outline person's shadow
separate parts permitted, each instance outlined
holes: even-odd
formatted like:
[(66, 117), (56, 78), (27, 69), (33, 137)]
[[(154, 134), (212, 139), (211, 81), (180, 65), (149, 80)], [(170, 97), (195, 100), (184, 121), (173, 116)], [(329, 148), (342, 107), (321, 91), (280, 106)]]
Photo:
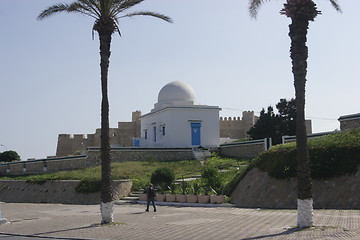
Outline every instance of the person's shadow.
[(293, 228), (289, 228), (282, 232), (274, 234), (270, 234), (261, 236), (247, 238), (243, 238), (239, 240), (252, 240), (268, 238), (280, 236), (283, 236), (291, 234), (305, 229), (307, 228), (291, 227)]
[(129, 213), (129, 215), (137, 215), (147, 213), (149, 212), (146, 212), (145, 210), (141, 212), (137, 212)]

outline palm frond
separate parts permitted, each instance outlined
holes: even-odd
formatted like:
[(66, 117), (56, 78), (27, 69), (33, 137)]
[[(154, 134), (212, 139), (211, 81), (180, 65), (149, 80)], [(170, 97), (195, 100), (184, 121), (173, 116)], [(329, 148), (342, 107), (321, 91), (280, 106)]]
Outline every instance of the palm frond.
[(125, 11), (133, 6), (134, 6), (144, 1), (145, 0), (114, 0), (114, 5), (111, 11), (111, 16), (115, 16), (124, 11)]
[(92, 10), (92, 9), (78, 2), (71, 3), (68, 9), (67, 12), (71, 13), (75, 12), (83, 14), (94, 18), (97, 19), (99, 16), (97, 12)]
[(266, 1), (271, 1), (269, 0), (250, 0), (249, 8), (250, 16), (254, 18), (258, 17), (257, 16), (259, 7)]
[(96, 16), (100, 17), (101, 15), (100, 7), (99, 5), (99, 1), (97, 0), (78, 0), (82, 5), (88, 9), (88, 11), (90, 11), (96, 15)]
[(139, 12), (135, 12), (124, 15), (118, 18), (130, 17), (142, 15), (145, 16), (150, 16), (158, 18), (170, 23), (172, 23), (173, 22), (171, 18), (165, 15), (157, 13), (145, 11), (141, 11)]
[(332, 5), (338, 12), (342, 13), (342, 11), (339, 4), (338, 5), (337, 0), (330, 0), (330, 1)]
[(40, 13), (38, 17), (36, 18), (39, 20), (41, 20), (52, 15), (56, 13), (65, 12), (67, 12), (69, 7), (69, 5), (67, 4), (57, 4), (52, 6), (51, 6), (46, 9)]

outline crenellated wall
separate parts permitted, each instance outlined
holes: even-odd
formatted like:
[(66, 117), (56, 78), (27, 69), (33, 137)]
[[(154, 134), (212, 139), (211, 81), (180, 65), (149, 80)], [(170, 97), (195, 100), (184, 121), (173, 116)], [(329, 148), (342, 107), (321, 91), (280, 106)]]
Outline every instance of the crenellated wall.
[(250, 129), (255, 123), (258, 118), (259, 117), (255, 116), (253, 111), (244, 111), (242, 114), (242, 118), (238, 117), (220, 117), (220, 138), (241, 139), (248, 138), (248, 134), (247, 133)]
[[(95, 134), (59, 134), (58, 139), (56, 154), (57, 157), (66, 156), (72, 155), (83, 154), (88, 147), (99, 147), (101, 144), (101, 129), (96, 129)], [(132, 122), (118, 122), (118, 128), (110, 128), (109, 130), (110, 142), (111, 146), (116, 147), (133, 146), (133, 138), (140, 138), (140, 121), (139, 119), (141, 115), (141, 111), (136, 111), (132, 113)]]

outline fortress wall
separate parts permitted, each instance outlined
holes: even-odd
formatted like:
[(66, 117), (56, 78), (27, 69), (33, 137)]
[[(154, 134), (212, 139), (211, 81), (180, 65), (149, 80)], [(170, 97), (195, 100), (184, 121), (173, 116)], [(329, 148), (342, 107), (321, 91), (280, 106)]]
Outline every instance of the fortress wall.
[(139, 137), (136, 131), (136, 123), (132, 122), (118, 122), (118, 126), (117, 141), (122, 147), (129, 146), (133, 146), (133, 138), (135, 137)]
[(265, 151), (266, 149), (266, 144), (265, 140), (256, 140), (254, 141), (250, 141), (242, 142), (227, 144), (220, 145), (219, 150), (221, 155), (229, 157), (244, 158), (250, 158), (257, 157), (260, 153)]
[[(15, 203), (51, 203), (74, 204), (100, 204), (100, 192), (90, 193), (80, 193), (75, 190), (81, 181), (77, 180), (68, 180), (48, 181), (44, 183), (29, 183), (25, 181), (10, 180), (0, 180), (0, 201)], [(132, 180), (113, 180), (114, 200), (118, 200), (124, 196), (126, 196), (130, 193), (132, 185)]]
[(239, 139), (243, 139), (248, 137), (247, 131), (249, 131), (251, 127), (256, 123), (257, 117), (255, 116), (253, 111), (244, 111), (242, 114), (242, 119), (239, 118), (241, 117), (224, 117), (226, 118), (221, 117), (219, 122), (220, 126), (220, 137), (223, 138)]
[(244, 138), (244, 135), (242, 129), (242, 122), (238, 116), (237, 120), (234, 116), (234, 118), (228, 117), (222, 118), (221, 116), (220, 120), (219, 125), (220, 123), (220, 137), (222, 138), (226, 138), (237, 139)]
[[(93, 135), (89, 134), (90, 135), (84, 134), (59, 134), (57, 147), (56, 156), (65, 156), (72, 155), (76, 153), (80, 153), (85, 150), (88, 146), (92, 146), (94, 139)], [(87, 137), (89, 136), (90, 138)]]

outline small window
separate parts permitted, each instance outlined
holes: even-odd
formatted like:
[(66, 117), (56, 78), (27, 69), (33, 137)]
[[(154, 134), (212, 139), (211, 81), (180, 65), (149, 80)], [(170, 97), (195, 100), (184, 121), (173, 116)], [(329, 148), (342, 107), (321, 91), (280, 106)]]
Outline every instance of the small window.
[(162, 126), (162, 135), (165, 136), (165, 126)]
[(144, 138), (147, 139), (148, 137), (147, 130), (145, 130), (144, 133)]
[(154, 138), (154, 142), (158, 141), (157, 140), (156, 131), (156, 127), (153, 128)]

